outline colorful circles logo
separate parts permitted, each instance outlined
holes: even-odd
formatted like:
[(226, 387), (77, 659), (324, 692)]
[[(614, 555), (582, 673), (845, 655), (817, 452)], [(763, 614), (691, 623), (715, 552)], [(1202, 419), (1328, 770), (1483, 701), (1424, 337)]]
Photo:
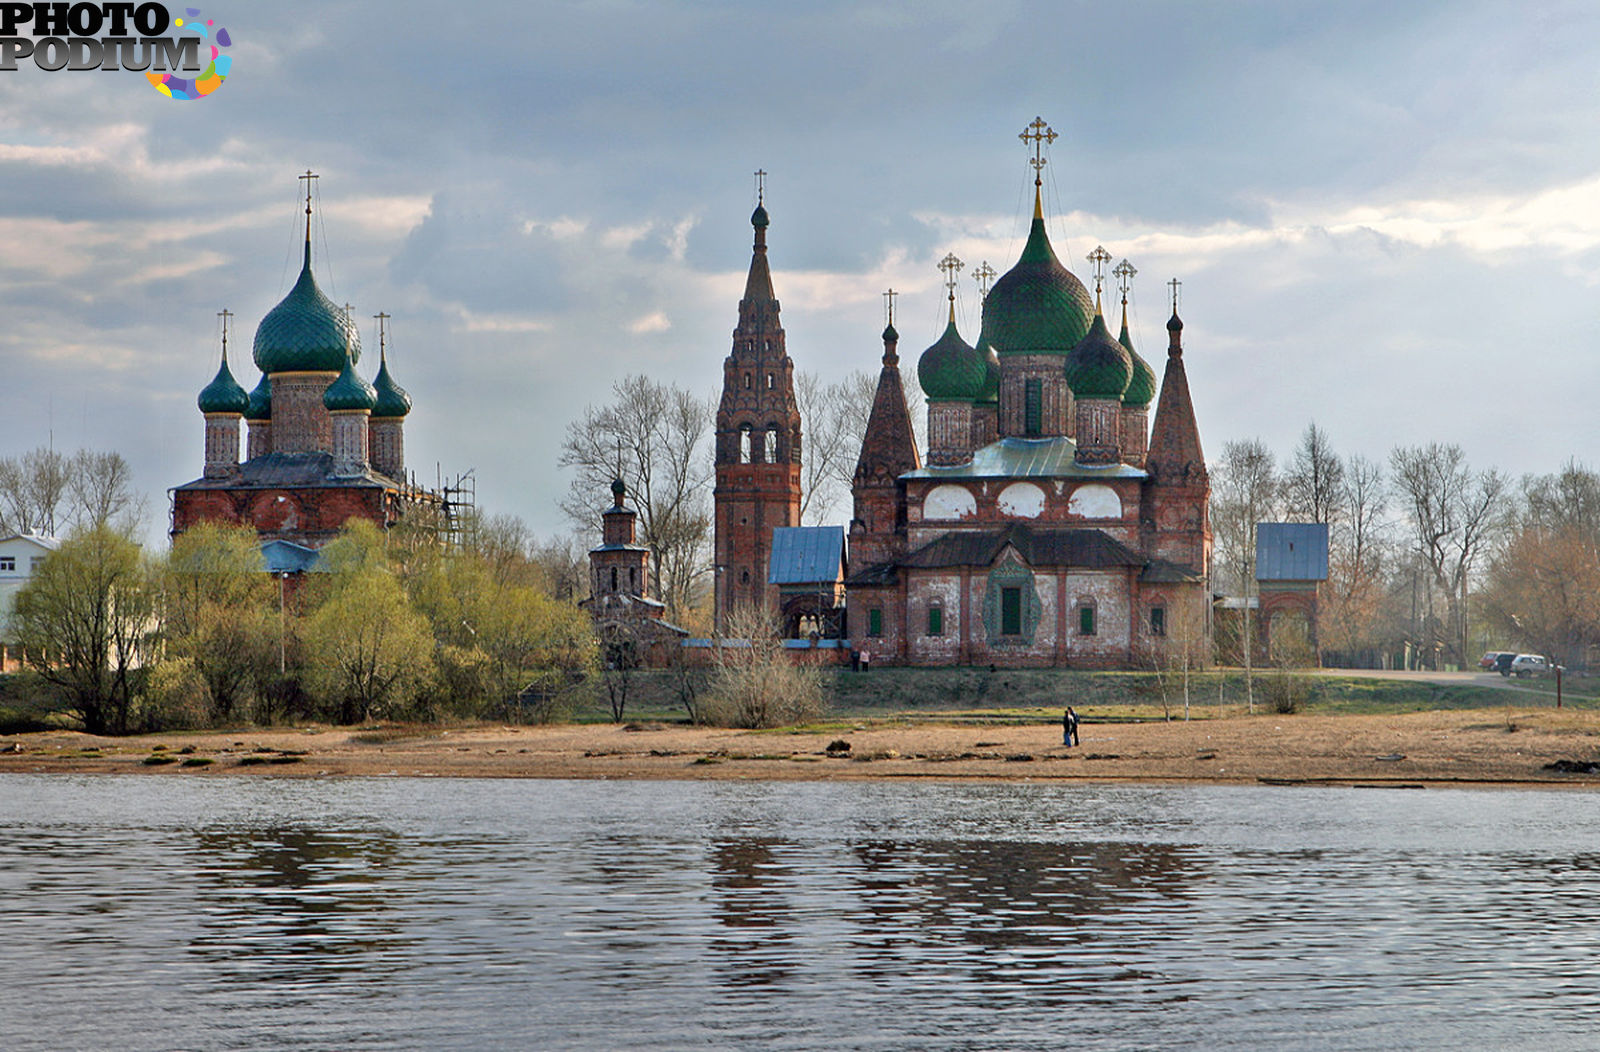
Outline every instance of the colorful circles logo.
[(164, 95), (177, 100), (190, 101), (207, 96), (219, 88), (231, 70), (231, 56), (221, 54), (221, 49), (231, 48), (231, 37), (225, 27), (216, 27), (213, 20), (208, 19), (201, 21), (201, 9), (185, 8), (186, 18), (175, 18), (172, 25), (185, 33), (199, 36), (202, 42), (210, 41), (211, 60), (206, 69), (191, 81), (166, 73), (147, 72), (146, 77), (155, 88)]

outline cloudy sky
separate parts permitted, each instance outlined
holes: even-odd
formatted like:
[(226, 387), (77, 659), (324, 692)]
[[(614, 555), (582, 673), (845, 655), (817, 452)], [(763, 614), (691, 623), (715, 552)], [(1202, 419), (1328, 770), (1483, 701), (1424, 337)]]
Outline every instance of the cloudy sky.
[[(1017, 134), (1039, 114), (1061, 135), (1049, 152), (1045, 199), (1057, 252), (1081, 277), (1096, 243), (1135, 263), (1134, 338), (1160, 370), (1169, 278), (1182, 279), (1187, 359), (1206, 450), (1257, 435), (1285, 454), (1313, 418), (1342, 450), (1382, 459), (1395, 444), (1457, 441), (1474, 463), (1515, 473), (1552, 471), (1570, 456), (1597, 465), (1595, 396), (1600, 387), (1600, 9), (1591, 4), (1327, 2), (1213, 3), (821, 2), (329, 3), (205, 7), (233, 36), (234, 71), (214, 96), (185, 104), (158, 95), (138, 73), (13, 71), (0, 83), (0, 454), (44, 444), (122, 450), (163, 531), (168, 489), (200, 474), (203, 425), (194, 398), (216, 369), (218, 310), (234, 310), (233, 369), (247, 388), (258, 378), (247, 356), (256, 324), (291, 286), (299, 261), (298, 172), (321, 173), (315, 270), (325, 291), (363, 317), (392, 314), (392, 369), (417, 404), (407, 427), (408, 459), (420, 477), (474, 470), (482, 509), (519, 515), (543, 535), (567, 528), (556, 503), (568, 481), (556, 462), (565, 423), (632, 371), (714, 393), (749, 258), (754, 169), (768, 170), (771, 258), (791, 354), (800, 369), (831, 375), (877, 366), (883, 288), (896, 287), (903, 355), (912, 361), (943, 329), (939, 260), (946, 252), (1007, 270), (1026, 236), (1032, 174)], [(977, 327), (975, 287), (962, 275), (960, 325), (970, 340)], [(376, 371), (376, 336), (366, 320), (364, 372)]]

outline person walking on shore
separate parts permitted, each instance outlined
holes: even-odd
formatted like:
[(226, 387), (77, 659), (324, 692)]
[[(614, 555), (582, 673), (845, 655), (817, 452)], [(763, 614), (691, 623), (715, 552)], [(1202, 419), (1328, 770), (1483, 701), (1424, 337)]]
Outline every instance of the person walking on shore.
[(1065, 747), (1071, 747), (1079, 744), (1079, 735), (1078, 731), (1079, 719), (1074, 709), (1068, 705), (1063, 716), (1063, 743)]

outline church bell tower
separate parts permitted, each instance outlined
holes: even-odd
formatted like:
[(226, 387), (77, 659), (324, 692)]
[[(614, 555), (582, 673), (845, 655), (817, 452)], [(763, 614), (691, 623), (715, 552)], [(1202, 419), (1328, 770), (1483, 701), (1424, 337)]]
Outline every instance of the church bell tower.
[(715, 484), (715, 614), (718, 631), (727, 629), (729, 614), (743, 606), (776, 614), (776, 589), (767, 583), (773, 529), (800, 525), (801, 422), (794, 395), (793, 364), (787, 353), (767, 258), (766, 232), (770, 221), (764, 205), (764, 172), (758, 172), (758, 205), (751, 217), (754, 234), (753, 254), (730, 355), (724, 361), (724, 385), (716, 415)]

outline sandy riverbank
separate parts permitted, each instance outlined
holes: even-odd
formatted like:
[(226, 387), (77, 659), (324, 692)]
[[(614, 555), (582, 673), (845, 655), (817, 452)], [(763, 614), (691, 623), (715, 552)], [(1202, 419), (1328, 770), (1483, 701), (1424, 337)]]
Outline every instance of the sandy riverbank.
[[(1600, 776), (1545, 770), (1552, 761), (1600, 761), (1600, 714), (1549, 710), (1471, 710), (1383, 716), (1264, 715), (1165, 723), (1085, 723), (1080, 748), (1062, 749), (1059, 727), (868, 721), (828, 733), (758, 732), (651, 724), (632, 729), (607, 724), (540, 727), (387, 727), (377, 730), (320, 727), (153, 735), (114, 739), (58, 731), (0, 737), (0, 772), (138, 773), (174, 777), (261, 776), (404, 776), (679, 779), (955, 779), (1183, 782), (1295, 782), (1380, 785), (1535, 784), (1600, 787)], [(837, 739), (849, 742), (848, 753), (827, 751)]]

